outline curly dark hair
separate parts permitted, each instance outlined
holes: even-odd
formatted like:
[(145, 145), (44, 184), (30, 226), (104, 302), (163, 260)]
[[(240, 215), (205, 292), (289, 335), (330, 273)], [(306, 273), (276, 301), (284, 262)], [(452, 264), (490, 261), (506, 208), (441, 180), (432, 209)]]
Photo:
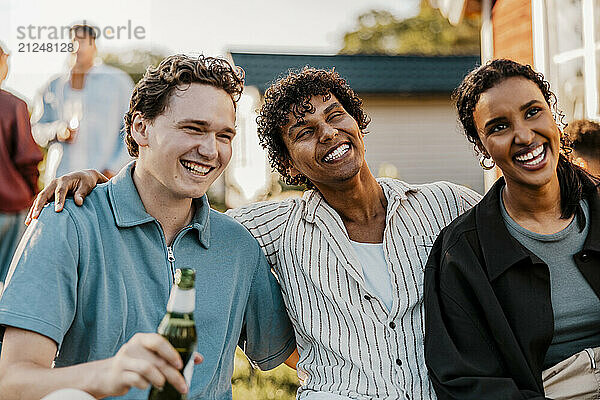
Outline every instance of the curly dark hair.
[[(543, 75), (533, 70), (531, 66), (520, 64), (514, 61), (506, 59), (497, 59), (475, 69), (468, 74), (454, 91), (452, 97), (457, 109), (459, 118), (467, 138), (474, 146), (475, 152), (481, 152), (482, 147), (474, 120), (473, 113), (482, 93), (511, 77), (524, 77), (537, 85), (551, 110), (558, 125), (564, 129), (565, 125), (563, 121), (564, 115), (558, 110), (556, 96), (550, 89), (550, 84), (545, 80)], [(571, 153), (569, 136), (562, 134), (561, 139), (561, 150), (566, 154)]]
[(129, 154), (133, 157), (139, 157), (139, 146), (132, 137), (131, 129), (135, 112), (140, 112), (144, 119), (151, 121), (164, 112), (168, 105), (170, 97), (175, 90), (185, 90), (193, 83), (199, 83), (209, 85), (222, 89), (230, 95), (235, 106), (243, 90), (244, 80), (244, 71), (239, 67), (234, 67), (225, 59), (201, 56), (194, 58), (183, 55), (174, 55), (164, 58), (157, 67), (149, 67), (140, 81), (136, 84), (131, 98), (129, 110), (124, 116), (126, 136), (125, 140)]
[(589, 120), (576, 120), (571, 122), (570, 122), (565, 130), (565, 132), (569, 137), (572, 142), (572, 146), (575, 152), (588, 157), (598, 157), (600, 154), (600, 123)]
[(581, 225), (586, 220), (579, 204), (581, 199), (593, 191), (598, 183), (594, 177), (571, 162), (567, 156), (572, 151), (570, 138), (563, 132), (566, 125), (563, 121), (564, 115), (557, 107), (557, 100), (555, 95), (550, 89), (550, 84), (545, 80), (543, 75), (533, 70), (531, 66), (522, 64), (506, 59), (497, 59), (475, 69), (468, 74), (454, 91), (452, 97), (458, 112), (458, 116), (468, 140), (473, 143), (476, 152), (485, 152), (484, 148), (478, 135), (474, 120), (473, 113), (482, 93), (512, 77), (521, 77), (529, 80), (537, 85), (551, 110), (558, 127), (561, 128), (560, 147), (561, 153), (559, 157), (557, 171), (560, 185), (561, 203), (561, 218), (569, 218), (577, 213)]
[(282, 175), (286, 183), (292, 185), (304, 184), (309, 188), (315, 187), (303, 174), (293, 177), (289, 175), (289, 153), (283, 141), (281, 128), (288, 123), (290, 114), (300, 120), (308, 113), (314, 113), (314, 106), (309, 102), (312, 96), (323, 95), (326, 100), (333, 94), (347, 112), (355, 119), (362, 133), (366, 134), (370, 119), (362, 109), (362, 101), (342, 77), (334, 70), (317, 69), (306, 66), (299, 71), (290, 71), (288, 75), (276, 81), (265, 91), (264, 102), (257, 118), (259, 142), (267, 150), (271, 166)]

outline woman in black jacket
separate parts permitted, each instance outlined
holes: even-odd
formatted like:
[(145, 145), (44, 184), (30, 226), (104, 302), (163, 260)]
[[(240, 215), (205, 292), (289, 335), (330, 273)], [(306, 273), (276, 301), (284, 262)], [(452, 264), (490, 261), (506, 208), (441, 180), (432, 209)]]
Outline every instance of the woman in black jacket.
[(425, 356), (431, 379), (439, 399), (491, 399), (600, 398), (600, 181), (568, 161), (568, 142), (556, 123), (556, 99), (544, 78), (529, 67), (507, 60), (495, 60), (471, 72), (456, 90), (454, 94), (460, 120), (468, 139), (482, 155), (480, 162), (483, 168), (499, 167), (503, 174), (478, 205), (458, 218), (442, 231), (432, 249), (425, 273), (425, 313), (426, 325)]

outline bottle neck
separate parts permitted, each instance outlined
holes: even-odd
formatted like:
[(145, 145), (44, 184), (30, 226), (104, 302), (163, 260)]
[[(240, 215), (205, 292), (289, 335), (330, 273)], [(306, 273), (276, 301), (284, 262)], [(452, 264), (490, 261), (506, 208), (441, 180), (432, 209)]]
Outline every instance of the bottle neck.
[(182, 290), (176, 285), (174, 285), (171, 291), (169, 299), (167, 306), (167, 312), (180, 313), (180, 314), (193, 313), (195, 306), (195, 289)]

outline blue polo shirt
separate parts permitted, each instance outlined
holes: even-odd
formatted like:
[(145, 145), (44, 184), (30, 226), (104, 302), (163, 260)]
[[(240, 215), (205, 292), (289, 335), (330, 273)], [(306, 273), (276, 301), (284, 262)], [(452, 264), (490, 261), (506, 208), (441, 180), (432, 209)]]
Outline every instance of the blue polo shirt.
[[(56, 213), (48, 206), (25, 234), (26, 245), (20, 253), (16, 267), (9, 272), (9, 279), (0, 301), (0, 325), (16, 327), (37, 332), (54, 340), (60, 348), (54, 366), (61, 367), (111, 357), (137, 332), (155, 332), (165, 312), (175, 268), (190, 267), (196, 270), (196, 308), (194, 313), (198, 337), (198, 350), (204, 357), (204, 362), (195, 368), (188, 399), (231, 399), (231, 381), (235, 348), (239, 344), (250, 359), (263, 369), (270, 369), (282, 363), (295, 349), (294, 334), (283, 303), (279, 286), (257, 242), (244, 227), (228, 216), (210, 209), (206, 196), (194, 200), (196, 211), (191, 224), (180, 231), (168, 249), (160, 224), (146, 212), (132, 179), (134, 161), (110, 181), (95, 188), (80, 208), (68, 199), (62, 213)], [(147, 392), (133, 388), (123, 399), (147, 399)], [(0, 328), (0, 339), (5, 328)]]

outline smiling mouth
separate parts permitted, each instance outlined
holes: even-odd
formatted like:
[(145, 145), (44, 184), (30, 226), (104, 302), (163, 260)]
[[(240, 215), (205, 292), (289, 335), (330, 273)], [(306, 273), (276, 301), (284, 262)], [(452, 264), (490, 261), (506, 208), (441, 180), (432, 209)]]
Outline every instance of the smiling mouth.
[(214, 167), (209, 167), (192, 161), (184, 160), (180, 160), (180, 164), (187, 170), (191, 173), (198, 176), (204, 176), (214, 169)]
[(350, 150), (350, 146), (348, 143), (344, 143), (335, 148), (328, 153), (323, 157), (323, 161), (328, 162), (332, 162), (337, 160), (341, 158)]
[(523, 154), (520, 154), (513, 157), (513, 160), (517, 163), (527, 167), (534, 167), (541, 163), (545, 158), (547, 150), (546, 149), (546, 144), (542, 144), (538, 146)]

